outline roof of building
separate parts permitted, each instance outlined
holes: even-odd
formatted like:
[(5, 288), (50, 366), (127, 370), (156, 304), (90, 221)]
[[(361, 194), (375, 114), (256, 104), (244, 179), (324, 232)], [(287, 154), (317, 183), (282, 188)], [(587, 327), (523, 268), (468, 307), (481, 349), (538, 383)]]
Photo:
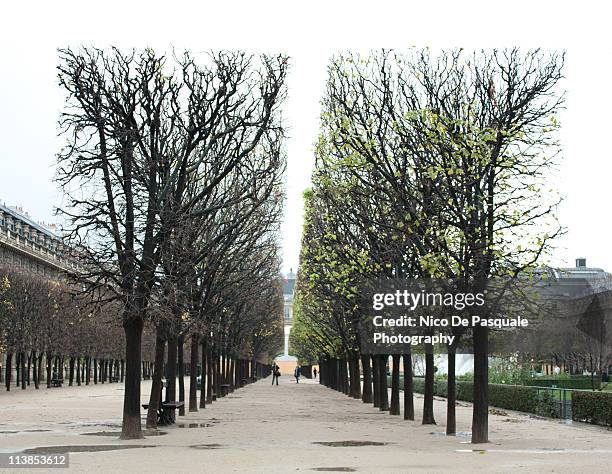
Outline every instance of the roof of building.
[(16, 209), (0, 204), (0, 210), (12, 216), (13, 217), (26, 223), (30, 226), (54, 239), (60, 239), (60, 237), (49, 229), (38, 223), (34, 221), (27, 216), (17, 211)]

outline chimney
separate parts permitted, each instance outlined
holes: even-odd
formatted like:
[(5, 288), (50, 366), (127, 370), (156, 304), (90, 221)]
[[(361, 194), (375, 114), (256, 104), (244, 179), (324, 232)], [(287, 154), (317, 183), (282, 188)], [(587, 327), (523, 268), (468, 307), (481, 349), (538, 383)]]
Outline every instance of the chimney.
[(586, 258), (578, 258), (575, 260), (576, 264), (576, 268), (586, 268)]

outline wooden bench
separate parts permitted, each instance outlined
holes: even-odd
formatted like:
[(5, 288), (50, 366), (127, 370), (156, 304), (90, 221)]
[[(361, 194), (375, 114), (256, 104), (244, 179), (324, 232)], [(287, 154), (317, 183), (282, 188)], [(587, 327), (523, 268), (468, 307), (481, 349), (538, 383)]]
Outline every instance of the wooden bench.
[[(157, 425), (169, 425), (175, 423), (175, 410), (179, 408), (184, 406), (184, 402), (180, 401), (176, 401), (172, 402), (162, 402), (161, 407), (157, 411)], [(149, 404), (142, 404), (143, 408), (147, 411), (149, 407)]]
[(112, 382), (118, 383), (120, 381), (120, 377), (116, 375), (115, 374), (112, 378)]
[(221, 396), (225, 396), (229, 394), (230, 385), (228, 384), (220, 384), (221, 394)]
[(57, 378), (52, 378), (51, 381), (51, 386), (54, 387), (61, 387), (63, 383), (63, 379)]

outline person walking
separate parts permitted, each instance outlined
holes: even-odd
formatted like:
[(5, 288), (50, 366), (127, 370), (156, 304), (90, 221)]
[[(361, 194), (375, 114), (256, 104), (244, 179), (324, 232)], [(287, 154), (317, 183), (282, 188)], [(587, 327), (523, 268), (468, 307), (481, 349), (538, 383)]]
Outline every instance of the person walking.
[(317, 377), (317, 372), (318, 374), (316, 367), (313, 370), (314, 378), (316, 381)]
[(296, 383), (299, 383), (299, 379), (301, 375), (301, 368), (298, 364), (294, 370), (294, 376), (296, 380)]
[(272, 380), (272, 384), (273, 386), (276, 380), (276, 385), (278, 385), (278, 379), (281, 374), (278, 366), (275, 362), (272, 368), (272, 373), (273, 377)]

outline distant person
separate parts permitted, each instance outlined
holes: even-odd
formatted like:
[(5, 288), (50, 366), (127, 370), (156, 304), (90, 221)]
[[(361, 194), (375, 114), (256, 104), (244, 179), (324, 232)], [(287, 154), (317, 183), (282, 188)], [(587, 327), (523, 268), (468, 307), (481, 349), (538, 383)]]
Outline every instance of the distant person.
[(301, 375), (301, 368), (298, 364), (294, 370), (294, 376), (296, 380), (296, 383), (299, 383), (299, 379)]
[(316, 381), (317, 375), (317, 369), (315, 368), (313, 370), (314, 378)]
[(272, 370), (272, 374), (273, 376), (272, 380), (272, 384), (273, 386), (276, 380), (276, 385), (278, 385), (278, 379), (280, 376), (281, 375), (280, 370), (278, 365), (274, 364)]

